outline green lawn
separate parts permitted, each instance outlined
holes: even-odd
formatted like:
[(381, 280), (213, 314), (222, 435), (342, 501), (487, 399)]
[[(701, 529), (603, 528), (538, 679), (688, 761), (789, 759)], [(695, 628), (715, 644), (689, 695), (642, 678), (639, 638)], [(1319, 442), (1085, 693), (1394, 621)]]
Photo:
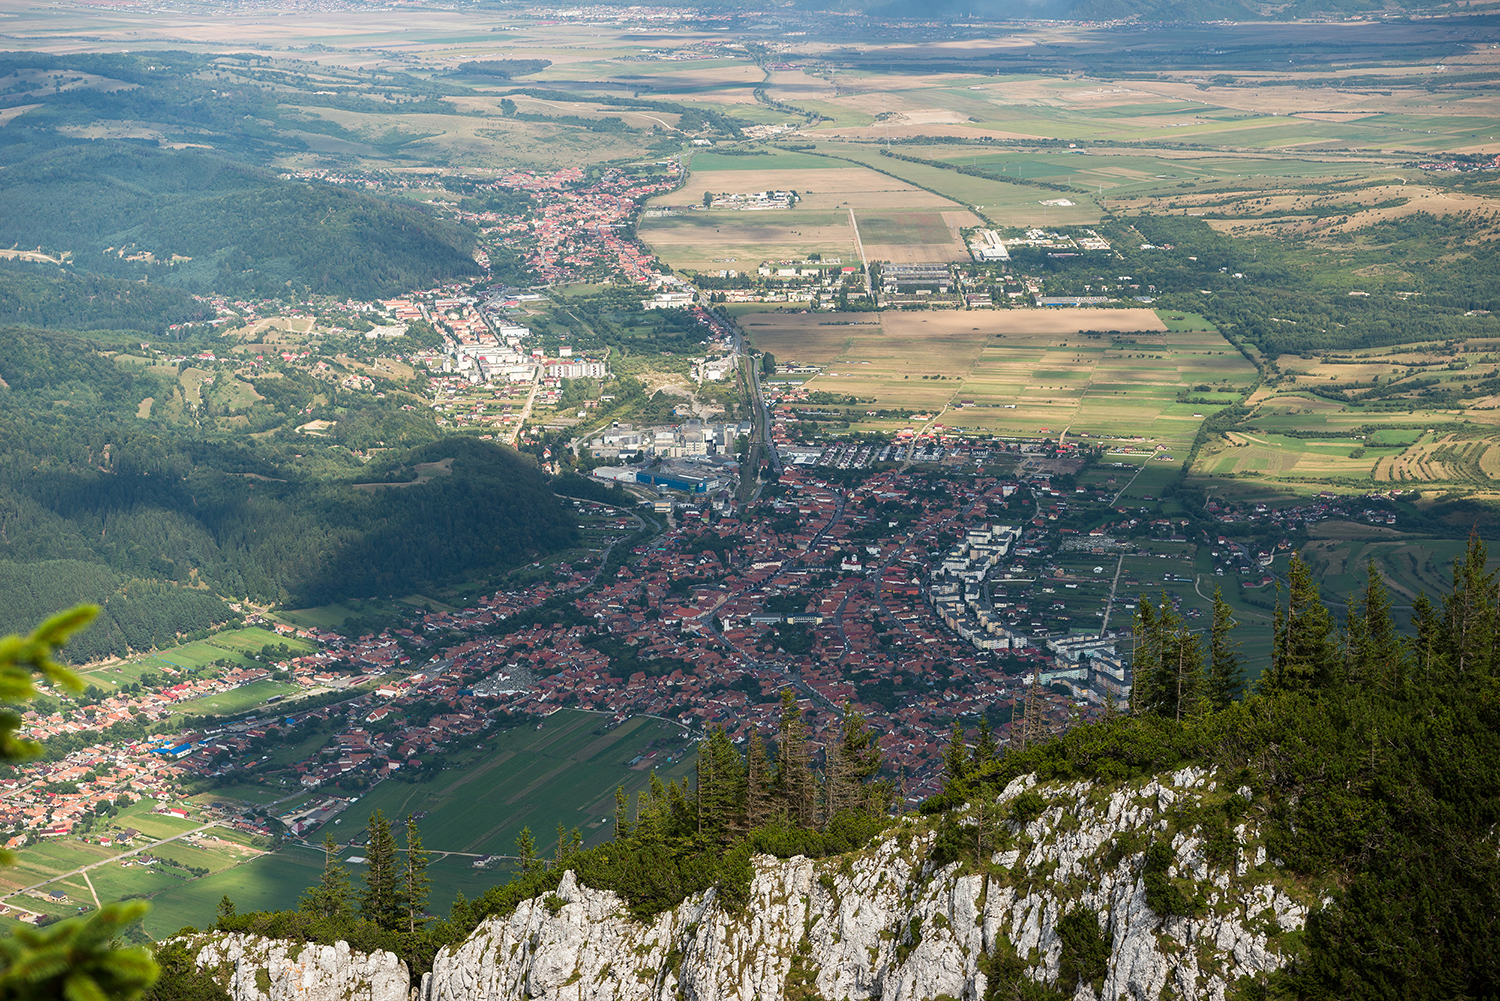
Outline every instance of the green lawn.
[(289, 682), (278, 682), (267, 679), (199, 699), (180, 703), (173, 710), (192, 715), (206, 714), (219, 715), (232, 715), (264, 704), (268, 698), (278, 695), (284, 696), (301, 690), (297, 684)]

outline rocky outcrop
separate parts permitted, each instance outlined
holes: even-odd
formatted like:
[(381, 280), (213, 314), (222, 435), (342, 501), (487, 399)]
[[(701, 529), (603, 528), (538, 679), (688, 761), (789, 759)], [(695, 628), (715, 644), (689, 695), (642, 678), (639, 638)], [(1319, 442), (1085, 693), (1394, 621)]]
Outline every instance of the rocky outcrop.
[[(1253, 830), (1242, 824), (1207, 851), (1203, 817), (1222, 817), (1226, 800), (1250, 791), (1221, 789), (1215, 775), (1187, 768), (1169, 778), (1104, 789), (1083, 782), (1036, 789), (1046, 804), (1029, 823), (1005, 822), (1013, 848), (993, 854), (986, 867), (958, 862), (938, 869), (928, 859), (935, 836), (928, 821), (910, 817), (860, 853), (828, 860), (758, 858), (749, 905), (738, 913), (719, 906), (711, 891), (647, 922), (632, 921), (619, 895), (582, 886), (570, 871), (554, 894), (522, 903), (510, 916), (486, 920), (461, 947), (441, 952), (421, 983), (419, 1001), (678, 1001), (767, 1001), (784, 996), (886, 1001), (980, 1001), (987, 986), (982, 957), (1000, 951), (1017, 956), (1035, 981), (1056, 984), (1063, 946), (1058, 922), (1080, 907), (1095, 915), (1112, 949), (1102, 980), (1077, 986), (1076, 999), (1150, 998), (1222, 999), (1229, 984), (1280, 967), (1287, 933), (1301, 928), (1307, 913), (1306, 895), (1269, 864)], [(1152, 839), (1169, 840), (1175, 861), (1165, 874), (1194, 903), (1192, 917), (1162, 917), (1148, 905), (1143, 852)], [(1011, 784), (994, 806), (1000, 812), (1034, 784), (1028, 776)]]
[[(251, 935), (212, 933), (190, 939), (199, 968), (212, 971), (236, 1001), (412, 1001), (521, 1001), (751, 1001), (835, 999), (846, 1001), (982, 1001), (990, 970), (1056, 986), (1064, 963), (1063, 918), (1082, 912), (1097, 922), (1110, 956), (1093, 981), (1076, 985), (1076, 1001), (1173, 998), (1219, 1001), (1240, 977), (1258, 977), (1283, 965), (1316, 898), (1277, 868), (1249, 822), (1228, 828), (1225, 816), (1249, 815), (1249, 788), (1227, 789), (1213, 773), (1186, 768), (1168, 777), (1109, 787), (1083, 782), (1039, 787), (1030, 777), (1019, 779), (985, 809), (992, 837), (1007, 847), (984, 860), (935, 865), (932, 855), (937, 836), (933, 819), (907, 817), (861, 852), (825, 860), (756, 858), (749, 904), (736, 912), (720, 905), (710, 891), (646, 922), (633, 920), (618, 894), (581, 885), (569, 871), (553, 894), (523, 902), (509, 916), (487, 920), (459, 947), (441, 951), (415, 993), (403, 963), (389, 952), (358, 953), (346, 945), (299, 945)], [(1145, 856), (1152, 841), (1169, 844), (1173, 862), (1154, 875), (1159, 903), (1163, 878), (1191, 916), (1162, 916), (1151, 907)], [(981, 818), (972, 806), (958, 830), (971, 837)], [(985, 959), (1006, 956), (1006, 967)]]
[(237, 933), (212, 933), (191, 938), (189, 945), (196, 950), (196, 966), (215, 975), (235, 1001), (409, 1001), (411, 980), (406, 964), (390, 952), (365, 953), (354, 951), (344, 942), (328, 945), (294, 943)]

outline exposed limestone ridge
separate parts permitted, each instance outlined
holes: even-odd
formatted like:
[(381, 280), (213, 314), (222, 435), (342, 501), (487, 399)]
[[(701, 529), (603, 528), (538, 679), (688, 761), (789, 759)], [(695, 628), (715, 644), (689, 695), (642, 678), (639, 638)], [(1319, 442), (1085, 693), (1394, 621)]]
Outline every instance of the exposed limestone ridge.
[[(459, 948), (440, 952), (420, 988), (420, 1001), (503, 1001), (523, 997), (563, 1001), (745, 1001), (782, 997), (896, 1001), (981, 1001), (987, 988), (981, 960), (986, 953), (1011, 949), (1038, 982), (1056, 984), (1063, 945), (1058, 922), (1081, 906), (1096, 913), (1111, 949), (1103, 982), (1078, 985), (1076, 999), (1158, 998), (1167, 987), (1179, 998), (1221, 999), (1235, 980), (1281, 967), (1306, 918), (1312, 895), (1279, 872), (1247, 823), (1234, 828), (1234, 840), (1205, 855), (1206, 835), (1197, 823), (1235, 795), (1249, 798), (1249, 788), (1226, 791), (1212, 772), (1188, 767), (1169, 776), (1112, 786), (1083, 782), (1038, 786), (1030, 776), (1015, 780), (997, 799), (1002, 809), (1030, 788), (1043, 797), (1047, 806), (1027, 824), (1006, 821), (1014, 848), (994, 854), (987, 867), (960, 861), (937, 869), (928, 859), (935, 840), (930, 819), (907, 817), (861, 852), (827, 860), (756, 858), (750, 901), (742, 913), (720, 907), (711, 891), (644, 922), (633, 920), (617, 893), (585, 887), (568, 871), (554, 894), (524, 902), (508, 917), (487, 919)], [(1165, 874), (1192, 905), (1193, 917), (1161, 917), (1147, 903), (1144, 850), (1153, 839), (1169, 843), (1175, 860)], [(235, 993), (235, 1001), (264, 1001), (264, 996)]]
[(411, 979), (406, 964), (390, 951), (354, 952), (343, 940), (331, 945), (289, 942), (240, 933), (209, 933), (188, 938), (190, 949), (196, 948), (196, 966), (212, 972), (235, 1001), (409, 1001)]

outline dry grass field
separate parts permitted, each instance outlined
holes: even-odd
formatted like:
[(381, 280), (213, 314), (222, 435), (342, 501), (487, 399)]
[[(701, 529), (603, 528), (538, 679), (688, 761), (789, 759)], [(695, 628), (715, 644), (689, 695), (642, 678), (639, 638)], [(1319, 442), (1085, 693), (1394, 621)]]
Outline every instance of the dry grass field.
[[(916, 262), (968, 260), (959, 230), (982, 221), (954, 202), (869, 169), (824, 158), (801, 156), (798, 161), (818, 164), (815, 169), (741, 167), (763, 158), (698, 157), (693, 162), (727, 170), (694, 168), (684, 188), (652, 200), (650, 209), (671, 208), (677, 215), (641, 220), (640, 237), (671, 266), (700, 270), (723, 267), (732, 258), (740, 271), (766, 260), (802, 259), (811, 252), (858, 259), (848, 213), (854, 211), (867, 258), (872, 261)], [(722, 207), (702, 208), (703, 194), (740, 194), (768, 190), (796, 190), (800, 199), (792, 209), (745, 211)], [(773, 162), (789, 158), (765, 157)]]
[[(756, 347), (774, 354), (779, 362), (795, 361), (823, 366), (825, 370), (806, 384), (808, 391), (828, 391), (857, 397), (865, 409), (926, 413), (926, 420), (896, 421), (897, 425), (941, 424), (1010, 434), (1055, 435), (1062, 433), (1150, 439), (1168, 446), (1191, 438), (1212, 406), (1177, 403), (1177, 395), (1186, 386), (1208, 382), (1228, 388), (1245, 385), (1255, 370), (1214, 331), (1170, 331), (1151, 310), (1015, 310), (978, 313), (890, 312), (876, 318), (868, 314), (748, 314), (740, 320)], [(874, 429), (892, 422), (855, 413), (856, 424)], [(1102, 327), (1127, 332), (1118, 337), (1084, 335)]]

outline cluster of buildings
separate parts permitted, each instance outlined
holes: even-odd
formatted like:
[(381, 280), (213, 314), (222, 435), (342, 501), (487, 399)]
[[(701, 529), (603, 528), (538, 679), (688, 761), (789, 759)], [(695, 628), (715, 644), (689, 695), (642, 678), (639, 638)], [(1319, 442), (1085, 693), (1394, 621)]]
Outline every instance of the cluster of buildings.
[(711, 207), (717, 209), (726, 209), (744, 211), (753, 211), (783, 209), (790, 209), (796, 200), (796, 192), (789, 190), (764, 191), (743, 193), (711, 193)]
[(544, 195), (538, 206), (512, 216), (490, 220), (489, 234), (501, 246), (511, 246), (525, 254), (527, 267), (537, 282), (545, 284), (619, 275), (646, 284), (656, 272), (654, 257), (620, 233), (630, 227), (640, 203), (650, 197), (673, 189), (680, 182), (682, 167), (675, 159), (654, 164), (651, 173), (639, 174), (610, 168), (589, 184), (577, 167), (553, 172), (510, 171), (494, 180), (493, 186)]
[[(696, 419), (691, 419), (680, 425), (643, 427), (639, 429), (628, 423), (615, 422), (588, 443), (591, 456), (597, 459), (615, 459), (634, 456), (644, 460), (662, 458), (680, 459), (693, 457), (733, 455), (738, 438), (752, 433), (751, 422), (706, 423)], [(605, 474), (600, 478), (612, 478)]]

